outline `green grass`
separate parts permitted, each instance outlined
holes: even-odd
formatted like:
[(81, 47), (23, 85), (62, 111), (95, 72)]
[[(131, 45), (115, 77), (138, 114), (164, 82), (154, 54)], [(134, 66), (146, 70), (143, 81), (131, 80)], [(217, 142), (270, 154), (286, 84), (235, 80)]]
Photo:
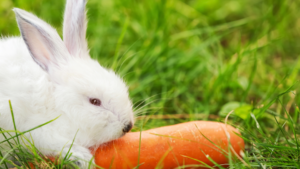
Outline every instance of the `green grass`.
[[(285, 167), (300, 168), (299, 123), (299, 94), (300, 44), (300, 1), (294, 0), (189, 0), (150, 0), (146, 1), (130, 0), (89, 0), (87, 5), (89, 18), (88, 30), (87, 34), (92, 57), (99, 60), (102, 65), (115, 69), (126, 81), (130, 87), (130, 96), (137, 107), (140, 117), (137, 121), (136, 126), (142, 126), (146, 129), (193, 120), (201, 120), (224, 121), (225, 117), (232, 109), (236, 110), (229, 118), (229, 124), (239, 128), (247, 144), (244, 159), (246, 165), (242, 162), (231, 164), (232, 168), (247, 168), (247, 164), (252, 168), (281, 168)], [(0, 0), (0, 31), (3, 36), (19, 35), (12, 8), (17, 7), (30, 11), (47, 21), (56, 28), (61, 35), (64, 1), (54, 0)], [(173, 115), (171, 118), (165, 115)]]

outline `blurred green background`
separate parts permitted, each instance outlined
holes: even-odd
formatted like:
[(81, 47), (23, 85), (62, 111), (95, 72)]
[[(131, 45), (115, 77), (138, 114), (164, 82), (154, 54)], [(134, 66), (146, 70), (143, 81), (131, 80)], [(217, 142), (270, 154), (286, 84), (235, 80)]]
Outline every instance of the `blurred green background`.
[[(300, 49), (300, 1), (290, 0), (158, 0), (88, 0), (87, 6), (89, 22), (87, 33), (91, 56), (99, 60), (103, 66), (113, 68), (123, 77), (130, 87), (130, 94), (139, 115), (159, 115), (174, 114), (185, 115), (184, 118), (177, 116), (171, 118), (164, 116), (154, 116), (150, 116), (146, 128), (198, 119), (223, 120), (225, 115), (232, 109), (238, 108), (242, 110), (236, 112), (236, 120), (246, 120), (250, 118), (250, 113), (268, 103), (278, 94), (292, 86), (295, 86), (280, 101), (284, 103), (291, 103), (289, 109), (293, 114), (300, 100), (297, 95), (300, 63), (299, 59)], [(62, 36), (62, 19), (65, 1), (61, 0), (0, 0), (0, 31), (3, 36), (18, 36), (19, 33), (12, 8), (17, 7), (32, 12), (52, 25)], [(275, 101), (267, 108), (279, 114), (283, 113), (282, 105)], [(264, 121), (266, 125), (272, 126), (273, 121)]]

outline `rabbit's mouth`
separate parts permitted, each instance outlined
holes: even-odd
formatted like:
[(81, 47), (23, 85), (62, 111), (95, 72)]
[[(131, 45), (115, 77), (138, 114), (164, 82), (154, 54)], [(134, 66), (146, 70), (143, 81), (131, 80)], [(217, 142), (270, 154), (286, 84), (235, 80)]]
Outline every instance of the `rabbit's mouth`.
[(124, 127), (122, 131), (125, 133), (129, 132), (131, 130), (133, 126), (132, 122), (129, 123)]
[(120, 137), (123, 137), (126, 133), (123, 132)]

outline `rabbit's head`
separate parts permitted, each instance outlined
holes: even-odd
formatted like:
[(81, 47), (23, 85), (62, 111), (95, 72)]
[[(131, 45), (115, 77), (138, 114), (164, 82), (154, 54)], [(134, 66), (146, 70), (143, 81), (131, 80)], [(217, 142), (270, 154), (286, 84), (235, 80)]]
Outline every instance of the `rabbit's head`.
[[(64, 42), (52, 27), (32, 14), (20, 9), (14, 9), (20, 31), (31, 55), (35, 62), (46, 72), (50, 82), (53, 86), (52, 97), (54, 105), (52, 111), (60, 111), (66, 122), (62, 127), (74, 127), (78, 129), (78, 134), (89, 139), (84, 144), (91, 146), (94, 144), (100, 144), (118, 138), (126, 133), (132, 128), (134, 121), (133, 117), (132, 104), (129, 98), (127, 86), (122, 79), (111, 70), (105, 69), (96, 61), (90, 58), (85, 36), (86, 32), (86, 25), (85, 0), (68, 0), (67, 3), (64, 18), (63, 36)], [(65, 124), (71, 124), (71, 126), (65, 126)]]

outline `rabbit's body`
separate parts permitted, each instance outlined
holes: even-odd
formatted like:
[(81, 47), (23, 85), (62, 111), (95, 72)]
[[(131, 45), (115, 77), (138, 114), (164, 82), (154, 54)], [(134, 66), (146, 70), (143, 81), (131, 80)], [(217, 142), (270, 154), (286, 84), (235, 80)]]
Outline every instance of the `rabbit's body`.
[[(0, 40), (0, 90), (0, 110), (1, 114), (0, 121), (0, 128), (4, 128), (14, 129), (13, 125), (8, 100), (10, 100), (14, 106), (15, 120), (18, 125), (18, 129), (22, 131), (27, 130), (49, 120), (45, 120), (47, 113), (42, 113), (48, 110), (43, 106), (37, 107), (40, 105), (48, 105), (44, 103), (50, 102), (49, 96), (51, 96), (51, 83), (49, 83), (48, 76), (32, 59), (22, 38), (18, 37), (13, 38), (5, 38)], [(40, 119), (33, 122), (27, 119), (34, 117)], [(53, 117), (58, 116), (54, 113), (49, 115)], [(37, 108), (40, 111), (36, 111)]]
[[(98, 145), (120, 137), (130, 130), (133, 124), (133, 118), (132, 105), (128, 96), (127, 87), (121, 78), (115, 74), (112, 70), (108, 70), (100, 66), (98, 62), (90, 58), (85, 37), (85, 0), (67, 0), (64, 23), (64, 43), (60, 38), (56, 31), (46, 23), (31, 14), (19, 9), (14, 10), (17, 16), (18, 24), (22, 34), (22, 38), (17, 37), (0, 39), (0, 128), (7, 130), (14, 130), (14, 127), (8, 100), (11, 100), (17, 129), (23, 132), (31, 129), (56, 118), (56, 120), (42, 127), (36, 129), (25, 135), (29, 138), (32, 138), (36, 147), (45, 155), (58, 155), (61, 151), (63, 156), (68, 152), (74, 138), (75, 140), (70, 153), (79, 160), (83, 160), (79, 163), (82, 168), (88, 167), (86, 162), (93, 157), (88, 148), (97, 146)], [(0, 136), (0, 141), (4, 139)]]
[[(35, 132), (42, 137), (44, 132), (49, 133), (49, 138), (45, 138), (45, 142), (49, 141), (47, 150), (55, 150), (55, 144), (51, 145), (52, 140), (54, 139), (55, 135), (61, 135), (72, 140), (75, 136), (78, 129), (78, 124), (71, 124), (62, 110), (56, 109), (55, 102), (55, 90), (58, 86), (50, 80), (48, 74), (41, 69), (33, 60), (22, 38), (18, 37), (6, 38), (0, 40), (0, 69), (0, 110), (1, 114), (0, 123), (0, 127), (9, 130), (14, 130), (14, 126), (8, 101), (10, 99), (13, 106), (15, 121), (17, 125), (17, 129), (21, 131), (25, 131), (47, 122), (59, 116), (61, 117), (44, 127), (34, 130), (31, 134)], [(77, 142), (81, 142), (82, 145), (87, 146), (94, 146), (88, 143), (92, 140), (86, 140), (87, 138), (91, 138), (91, 136), (83, 135), (89, 132), (84, 131), (78, 133)], [(39, 144), (45, 147), (45, 143), (34, 142), (36, 146), (40, 148)], [(88, 122), (80, 121), (84, 124), (88, 124)], [(10, 48), (14, 45), (14, 49)], [(67, 127), (67, 131), (63, 129)]]
[[(14, 106), (15, 120), (19, 131), (25, 131), (45, 122), (46, 122), (47, 117), (43, 116), (45, 110), (44, 106), (39, 108), (40, 111), (35, 111), (36, 107), (34, 106), (42, 105), (41, 103), (46, 101), (47, 96), (50, 93), (46, 91), (49, 87), (46, 81), (47, 81), (47, 76), (45, 72), (41, 71), (40, 67), (32, 60), (27, 48), (22, 38), (20, 37), (16, 37), (12, 38), (4, 38), (0, 40), (0, 90), (1, 88), (0, 95), (0, 127), (7, 130), (14, 130), (14, 127), (10, 111), (8, 100), (11, 100)], [(37, 100), (35, 99), (40, 96), (44, 96)], [(35, 118), (38, 120), (29, 120)]]

